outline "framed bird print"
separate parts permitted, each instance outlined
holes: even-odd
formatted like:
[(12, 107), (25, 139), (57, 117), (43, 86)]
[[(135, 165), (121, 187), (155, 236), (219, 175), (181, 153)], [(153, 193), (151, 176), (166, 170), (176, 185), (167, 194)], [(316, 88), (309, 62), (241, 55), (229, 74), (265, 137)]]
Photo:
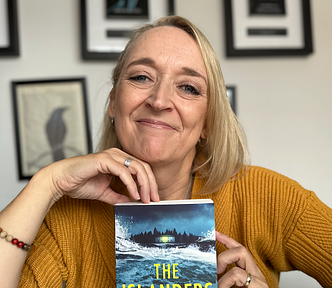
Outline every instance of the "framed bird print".
[(50, 163), (71, 157), (86, 154), (92, 152), (92, 146), (89, 125), (85, 78), (74, 78), (72, 79), (59, 79), (24, 81), (12, 81), (13, 106), (14, 110), (16, 139), (19, 179), (30, 179), (33, 174)]

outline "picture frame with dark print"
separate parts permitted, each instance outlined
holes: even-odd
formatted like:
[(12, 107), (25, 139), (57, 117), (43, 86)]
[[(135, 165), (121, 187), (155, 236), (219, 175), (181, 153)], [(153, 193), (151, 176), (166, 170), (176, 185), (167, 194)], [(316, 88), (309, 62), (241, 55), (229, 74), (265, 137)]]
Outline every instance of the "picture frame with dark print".
[(282, 56), (303, 56), (311, 54), (313, 51), (312, 34), (310, 8), (310, 0), (277, 0), (273, 1), (264, 0), (260, 1), (252, 0), (225, 0), (224, 5), (226, 45), (226, 57), (241, 57)]
[[(131, 36), (134, 30), (165, 16), (174, 14), (174, 0), (136, 0), (132, 1), (128, 0), (80, 0), (81, 18), (81, 55), (84, 60), (105, 60), (116, 61), (125, 47)], [(109, 9), (113, 5), (118, 5), (120, 9)], [(140, 7), (133, 5), (137, 2)], [(130, 8), (131, 4), (134, 8)]]
[(249, 11), (250, 15), (284, 15), (286, 14), (285, 5), (285, 0), (248, 0), (250, 4)]
[(17, 5), (17, 0), (0, 0), (0, 56), (19, 56), (19, 43), (18, 28)]
[(12, 81), (13, 106), (14, 110), (16, 142), (18, 165), (18, 171), (19, 179), (30, 179), (36, 172), (50, 163), (74, 156), (84, 155), (88, 153), (92, 152), (92, 147), (89, 124), (85, 78), (69, 78), (67, 79), (59, 79)]
[(106, 14), (107, 18), (114, 19), (114, 18), (125, 19), (148, 19), (149, 17), (149, 5), (148, 0), (106, 0)]

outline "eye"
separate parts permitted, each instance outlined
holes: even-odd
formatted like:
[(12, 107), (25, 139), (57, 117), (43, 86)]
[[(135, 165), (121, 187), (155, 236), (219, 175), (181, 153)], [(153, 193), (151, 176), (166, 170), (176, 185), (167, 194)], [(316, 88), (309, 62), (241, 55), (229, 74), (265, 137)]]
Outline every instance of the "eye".
[(190, 85), (185, 85), (181, 87), (182, 89), (186, 94), (193, 95), (197, 96), (200, 95), (199, 91), (194, 87)]
[(147, 79), (148, 81), (148, 77), (144, 75), (137, 75), (135, 76), (129, 78), (129, 79), (134, 81), (137, 82), (142, 83), (146, 81)]

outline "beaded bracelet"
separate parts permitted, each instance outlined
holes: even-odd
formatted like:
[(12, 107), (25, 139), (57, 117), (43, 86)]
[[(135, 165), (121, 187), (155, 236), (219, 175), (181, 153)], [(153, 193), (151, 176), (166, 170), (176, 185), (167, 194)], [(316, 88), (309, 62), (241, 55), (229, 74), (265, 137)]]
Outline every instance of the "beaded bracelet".
[(34, 251), (35, 247), (35, 245), (33, 244), (30, 245), (18, 240), (18, 239), (13, 237), (12, 235), (7, 235), (9, 234), (0, 227), (0, 238), (5, 239), (6, 239), (7, 242), (11, 242), (12, 244), (17, 246), (17, 247), (22, 249), (25, 251), (29, 252), (30, 250), (33, 251)]

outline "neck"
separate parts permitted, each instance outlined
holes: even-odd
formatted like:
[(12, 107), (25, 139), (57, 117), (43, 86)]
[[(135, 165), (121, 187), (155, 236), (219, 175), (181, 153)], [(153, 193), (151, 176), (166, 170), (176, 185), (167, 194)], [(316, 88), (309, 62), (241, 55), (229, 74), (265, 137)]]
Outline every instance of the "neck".
[(192, 179), (191, 166), (185, 168), (184, 164), (177, 169), (171, 168), (173, 169), (168, 169), (165, 167), (152, 167), (158, 186), (160, 200), (181, 200), (186, 198), (190, 198), (191, 194), (192, 184), (191, 177)]

